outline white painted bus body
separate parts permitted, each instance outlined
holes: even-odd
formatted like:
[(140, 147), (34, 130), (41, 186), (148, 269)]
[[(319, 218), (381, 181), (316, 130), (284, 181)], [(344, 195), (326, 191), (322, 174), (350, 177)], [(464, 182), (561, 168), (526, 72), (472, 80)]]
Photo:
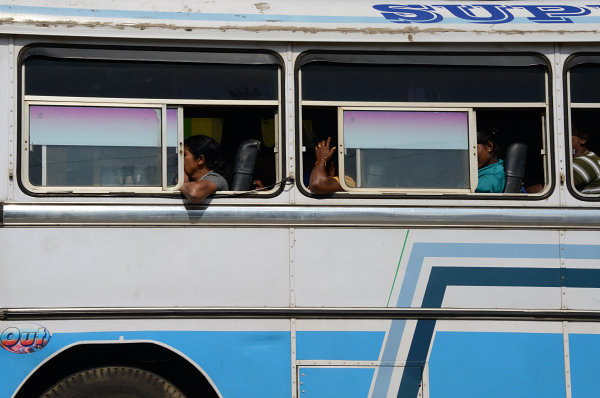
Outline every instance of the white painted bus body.
[[(571, 182), (566, 65), (573, 56), (599, 54), (600, 6), (579, 2), (420, 2), (416, 5), (387, 4), (382, 12), (375, 1), (282, 1), (160, 2), (62, 1), (8, 1), (0, 5), (0, 249), (0, 368), (4, 374), (0, 396), (22, 397), (35, 379), (52, 386), (58, 380), (41, 371), (70, 350), (88, 346), (147, 344), (162, 347), (196, 368), (219, 397), (501, 397), (590, 397), (598, 391), (600, 261), (598, 200), (574, 193)], [(195, 207), (178, 196), (32, 193), (23, 188), (22, 151), (25, 100), (21, 91), (20, 57), (30, 47), (159, 51), (271, 52), (281, 59), (275, 148), (277, 179), (292, 178), (266, 195), (218, 195)], [(325, 197), (310, 195), (302, 181), (305, 147), (302, 143), (298, 59), (310, 52), (351, 54), (392, 53), (475, 55), (532, 54), (546, 62), (547, 92), (540, 112), (544, 115), (544, 190), (535, 194), (487, 196), (442, 194), (341, 193)], [(40, 326), (51, 334), (43, 346), (25, 353), (11, 352), (16, 332)]]

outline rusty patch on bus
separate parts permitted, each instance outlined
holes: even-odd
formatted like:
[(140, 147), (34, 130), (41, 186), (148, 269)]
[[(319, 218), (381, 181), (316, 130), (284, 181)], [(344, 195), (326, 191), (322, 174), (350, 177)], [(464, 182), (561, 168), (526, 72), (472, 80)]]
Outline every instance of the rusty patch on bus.
[(280, 32), (301, 33), (313, 35), (320, 33), (330, 33), (372, 35), (407, 35), (408, 41), (414, 41), (417, 35), (435, 35), (451, 33), (482, 35), (490, 34), (512, 36), (510, 35), (544, 34), (570, 35), (577, 34), (598, 34), (600, 30), (529, 30), (512, 29), (508, 30), (496, 30), (492, 29), (484, 30), (434, 27), (424, 28), (417, 26), (408, 26), (401, 28), (383, 28), (365, 27), (361, 28), (341, 27), (332, 28), (292, 26), (276, 26), (270, 25), (248, 26), (225, 25), (212, 27), (208, 26), (197, 26), (156, 23), (123, 23), (101, 22), (53, 21), (35, 21), (31, 20), (17, 21), (12, 18), (0, 19), (0, 24), (18, 24), (22, 23), (44, 28), (61, 26), (69, 28), (80, 27), (97, 28), (102, 27), (123, 30), (128, 28), (141, 30), (154, 29), (182, 30), (188, 32), (198, 31), (217, 30), (224, 32), (231, 31), (240, 31), (260, 33), (265, 32)]
[(254, 7), (262, 13), (270, 9), (271, 8), (268, 3), (264, 2), (259, 2), (261, 3), (254, 3)]

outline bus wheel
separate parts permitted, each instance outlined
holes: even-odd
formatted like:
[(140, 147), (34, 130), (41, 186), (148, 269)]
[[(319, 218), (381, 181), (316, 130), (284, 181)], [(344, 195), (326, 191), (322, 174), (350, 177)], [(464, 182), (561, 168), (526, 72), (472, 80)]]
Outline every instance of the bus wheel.
[(183, 394), (172, 384), (165, 379), (153, 373), (137, 368), (115, 366), (111, 367), (102, 367), (85, 370), (67, 377), (56, 384), (40, 396), (40, 398), (84, 398), (88, 397), (107, 398), (111, 397), (128, 398), (186, 398)]

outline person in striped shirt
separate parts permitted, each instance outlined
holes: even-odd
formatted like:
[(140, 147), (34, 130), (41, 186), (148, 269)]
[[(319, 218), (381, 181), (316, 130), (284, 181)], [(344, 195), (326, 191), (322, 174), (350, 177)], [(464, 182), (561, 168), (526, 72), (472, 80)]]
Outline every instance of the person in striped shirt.
[(573, 162), (573, 175), (575, 188), (582, 193), (600, 193), (600, 157), (593, 152), (587, 149), (587, 145), (589, 140), (589, 136), (586, 132), (580, 131), (575, 127), (572, 127), (572, 140)]

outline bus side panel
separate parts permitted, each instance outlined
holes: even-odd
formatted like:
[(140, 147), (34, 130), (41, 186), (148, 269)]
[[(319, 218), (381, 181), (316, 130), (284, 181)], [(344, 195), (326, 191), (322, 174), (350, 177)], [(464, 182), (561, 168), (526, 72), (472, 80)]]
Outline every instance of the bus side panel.
[(295, 277), (297, 306), (349, 307), (384, 307), (388, 299), (407, 231), (388, 229), (338, 229), (334, 228), (320, 229), (303, 229), (297, 228), (295, 234), (296, 238), (295, 253)]
[[(497, 398), (504, 397), (528, 397), (564, 398), (566, 393), (563, 343), (560, 323), (529, 325), (530, 331), (506, 330), (500, 331), (493, 326), (481, 327), (482, 331), (436, 331), (429, 361), (429, 392), (431, 398), (443, 398), (460, 396)], [(514, 324), (507, 327), (520, 328)]]
[(564, 251), (566, 298), (564, 304), (566, 308), (574, 310), (600, 310), (600, 246), (597, 233), (578, 231), (565, 231), (565, 240)]
[(600, 369), (600, 327), (595, 323), (566, 322), (562, 324), (551, 322), (468, 322), (442, 321), (438, 324), (428, 363), (428, 379), (430, 398), (440, 398), (457, 396), (516, 397), (566, 397), (569, 389), (573, 398), (596, 397), (600, 384), (597, 376)]
[(256, 231), (251, 229), (225, 228), (26, 228), (2, 228), (0, 232), (0, 251), (3, 265), (0, 269), (0, 302), (6, 308), (37, 307), (88, 307), (219, 306), (260, 307), (264, 306), (285, 307), (289, 305), (289, 237), (287, 229), (261, 229), (260, 241), (256, 239)]
[[(320, 303), (328, 306), (496, 309), (535, 309), (558, 310), (562, 306), (559, 232), (555, 231), (538, 231), (533, 236), (529, 231), (455, 230), (394, 230), (346, 229), (314, 230), (296, 230), (295, 264), (297, 304), (301, 306)], [(565, 388), (561, 330), (560, 323), (531, 324), (516, 333), (511, 329), (513, 322), (502, 322), (466, 327), (460, 323), (453, 324), (455, 329), (443, 330), (440, 340), (436, 341), (437, 322), (433, 320), (399, 320), (353, 327), (348, 324), (332, 324), (326, 321), (298, 322), (297, 351), (302, 365), (320, 364), (328, 369), (299, 371), (299, 379), (313, 384), (311, 396), (320, 397), (333, 387), (323, 380), (347, 379), (359, 392), (369, 387), (369, 396), (412, 397), (429, 389), (424, 387), (423, 376), (433, 346), (438, 348), (432, 360), (431, 396), (451, 396), (442, 394), (446, 382), (437, 375), (455, 362), (456, 350), (471, 338), (474, 344), (466, 349), (464, 370), (483, 362), (479, 376), (484, 379), (494, 378), (495, 357), (503, 358), (502, 366), (512, 358), (520, 364), (505, 372), (497, 380), (506, 380), (518, 374), (530, 381), (525, 391), (533, 391), (548, 378), (559, 381), (548, 384), (540, 391), (550, 391), (552, 396), (564, 396)], [(381, 347), (376, 361), (369, 354), (357, 355), (355, 347)], [(485, 385), (483, 381), (470, 387), (480, 393)], [(532, 376), (528, 366), (538, 366), (540, 373)], [(487, 354), (479, 348), (487, 344), (493, 346)], [(384, 333), (380, 345), (376, 344), (379, 331)], [(361, 342), (336, 345), (349, 339)], [(348, 264), (364, 264), (360, 267), (349, 267)], [(520, 347), (529, 347), (529, 351), (520, 352)], [(548, 353), (546, 357), (538, 356), (538, 352)], [(508, 387), (500, 391), (512, 393)]]
[(414, 229), (408, 230), (376, 229), (298, 229), (296, 233), (295, 264), (297, 306), (361, 307), (486, 308), (512, 308), (561, 309), (561, 286), (558, 235), (557, 231), (539, 231), (532, 235), (529, 231), (455, 230), (434, 230)]
[[(315, 398), (334, 396), (333, 390), (351, 387), (348, 396), (365, 398), (370, 397), (420, 397), (441, 398), (462, 396), (475, 397), (541, 397), (564, 398), (566, 393), (565, 367), (562, 325), (558, 322), (478, 321), (437, 321), (430, 345), (424, 349), (428, 358), (418, 361), (411, 357), (415, 351), (415, 343), (424, 338), (416, 332), (417, 321), (408, 321), (397, 359), (385, 357), (385, 343), (378, 361), (372, 361), (372, 356), (364, 347), (356, 349), (359, 340), (368, 347), (374, 347), (378, 336), (376, 323), (341, 321), (328, 323), (315, 321), (298, 322), (298, 328), (312, 331), (297, 331), (297, 351), (299, 388), (304, 395)], [(588, 356), (586, 361), (591, 361), (594, 356)]]
[(597, 323), (568, 323), (568, 329), (569, 333), (568, 337), (569, 349), (570, 374), (572, 387), (572, 398), (581, 398), (597, 396), (600, 386), (600, 380), (598, 376), (600, 369), (600, 327)]
[[(291, 393), (291, 343), (288, 320), (261, 320), (257, 321), (239, 320), (178, 320), (128, 321), (119, 320), (83, 321), (36, 321), (38, 326), (46, 328), (51, 335), (45, 347), (36, 352), (18, 354), (0, 348), (0, 370), (4, 376), (0, 388), (0, 396), (9, 397), (14, 393), (21, 382), (41, 364), (67, 349), (83, 344), (115, 344), (119, 347), (124, 347), (129, 343), (151, 343), (163, 346), (190, 361), (201, 370), (222, 397), (289, 397)], [(23, 328), (32, 323), (0, 322), (0, 331)]]

